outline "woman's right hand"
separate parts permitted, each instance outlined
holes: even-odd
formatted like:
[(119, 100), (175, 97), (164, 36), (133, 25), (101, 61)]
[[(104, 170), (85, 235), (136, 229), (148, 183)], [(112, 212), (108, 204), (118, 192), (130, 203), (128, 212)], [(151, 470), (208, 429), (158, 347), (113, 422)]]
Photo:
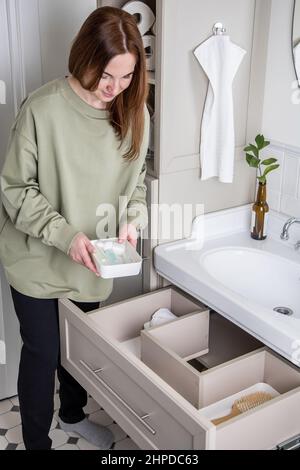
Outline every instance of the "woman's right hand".
[(92, 253), (95, 252), (95, 248), (87, 236), (83, 232), (79, 232), (75, 237), (72, 242), (71, 246), (68, 253), (72, 260), (84, 266), (89, 269), (99, 277), (101, 275), (98, 271), (91, 256)]

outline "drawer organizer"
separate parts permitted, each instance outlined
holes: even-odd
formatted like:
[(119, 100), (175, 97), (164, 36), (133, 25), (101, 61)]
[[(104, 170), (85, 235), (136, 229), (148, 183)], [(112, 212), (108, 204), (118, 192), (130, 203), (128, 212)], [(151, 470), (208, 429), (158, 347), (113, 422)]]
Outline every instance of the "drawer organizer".
[(200, 408), (202, 403), (201, 397), (202, 381), (203, 374), (197, 371), (188, 361), (208, 353), (209, 329), (209, 313), (207, 310), (202, 312), (194, 312), (183, 317), (166, 324), (141, 331), (141, 360), (146, 364), (167, 382), (185, 398), (191, 402), (195, 407)]
[[(300, 370), (267, 348), (239, 328), (215, 313), (210, 314), (207, 308), (199, 302), (176, 288), (169, 287), (105, 307), (86, 314), (69, 300), (59, 300), (59, 309), (62, 364), (102, 406), (110, 415), (135, 441), (142, 449), (271, 449), (300, 432)], [(206, 408), (259, 383), (267, 384), (278, 392), (278, 396), (267, 402), (217, 425), (213, 424), (206, 412)], [(163, 307), (172, 311), (178, 318), (171, 322), (143, 330), (144, 324), (149, 321), (154, 312)], [(202, 367), (197, 370), (193, 361), (199, 361)]]

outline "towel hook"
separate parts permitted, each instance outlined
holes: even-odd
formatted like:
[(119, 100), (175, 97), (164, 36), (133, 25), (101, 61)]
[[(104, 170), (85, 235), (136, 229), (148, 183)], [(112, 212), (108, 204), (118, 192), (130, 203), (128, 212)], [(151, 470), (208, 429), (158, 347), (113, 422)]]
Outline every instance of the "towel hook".
[(218, 22), (214, 24), (213, 29), (213, 34), (216, 35), (222, 35), (226, 33), (226, 28), (224, 28), (222, 23), (220, 22)]

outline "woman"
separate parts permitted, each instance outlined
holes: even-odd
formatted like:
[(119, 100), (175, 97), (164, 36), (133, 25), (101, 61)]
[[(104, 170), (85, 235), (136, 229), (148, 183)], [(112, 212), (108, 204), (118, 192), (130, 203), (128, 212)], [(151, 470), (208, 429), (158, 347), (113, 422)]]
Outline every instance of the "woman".
[(53, 415), (53, 399), (56, 368), (60, 384), (60, 427), (67, 431), (75, 431), (102, 449), (109, 448), (113, 442), (112, 432), (87, 420), (82, 409), (87, 403), (87, 394), (59, 363), (58, 298), (68, 298), (85, 311), (97, 309), (100, 302), (108, 298), (112, 290), (112, 280), (102, 279), (93, 262), (93, 239), (119, 235), (120, 243), (128, 239), (135, 247), (138, 228), (144, 228), (147, 223), (144, 177), (149, 130), (149, 114), (146, 107), (147, 81), (143, 43), (133, 16), (119, 9), (105, 7), (95, 10), (85, 21), (72, 46), (69, 61), (70, 76), (52, 81), (31, 94), (24, 102), (12, 128), (6, 158), (1, 177), (2, 215), (0, 229), (0, 255), (10, 287), (23, 341), (18, 381), (18, 389), (24, 442), (27, 449), (51, 449), (51, 440), (48, 435)]

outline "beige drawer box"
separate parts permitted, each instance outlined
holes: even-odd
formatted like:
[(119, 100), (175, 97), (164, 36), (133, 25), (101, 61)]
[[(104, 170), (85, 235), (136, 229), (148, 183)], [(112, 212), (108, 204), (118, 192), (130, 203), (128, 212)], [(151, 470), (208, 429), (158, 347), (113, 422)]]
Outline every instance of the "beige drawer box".
[[(70, 372), (137, 443), (142, 449), (269, 449), (300, 432), (300, 370), (265, 348), (257, 349), (257, 342), (230, 322), (215, 314), (211, 316), (208, 329), (208, 310), (197, 301), (172, 286), (97, 310), (87, 315), (68, 300), (59, 300), (62, 363)], [(209, 369), (201, 374), (201, 384), (198, 396), (198, 405), (194, 406), (161, 377), (141, 360), (141, 331), (145, 322), (150, 320), (152, 314), (160, 307), (167, 307), (180, 318), (202, 317), (209, 332), (209, 353), (203, 356)], [(279, 396), (259, 407), (216, 426), (201, 413), (201, 408), (261, 381), (268, 383), (278, 390)], [(178, 339), (184, 349), (189, 339), (182, 335)], [(170, 323), (157, 328), (170, 328)], [(207, 344), (204, 340), (200, 349)]]
[[(158, 448), (160, 442), (164, 442), (166, 447), (170, 448), (174, 445), (177, 449), (182, 445), (186, 448), (192, 449), (193, 443), (191, 435), (169, 414), (140, 387), (137, 383), (133, 381), (112, 361), (76, 327), (69, 325), (68, 331), (69, 339), (69, 345), (68, 349), (69, 356), (68, 360), (78, 369), (79, 378), (84, 379), (84, 383), (89, 385), (89, 391), (93, 395), (96, 390), (100, 391), (115, 405), (118, 412), (113, 412), (112, 417), (117, 421), (120, 410), (130, 418), (125, 427), (128, 434), (132, 432), (140, 434), (145, 440), (151, 442), (150, 447)], [(170, 436), (169, 429), (174, 429), (174, 435)]]

